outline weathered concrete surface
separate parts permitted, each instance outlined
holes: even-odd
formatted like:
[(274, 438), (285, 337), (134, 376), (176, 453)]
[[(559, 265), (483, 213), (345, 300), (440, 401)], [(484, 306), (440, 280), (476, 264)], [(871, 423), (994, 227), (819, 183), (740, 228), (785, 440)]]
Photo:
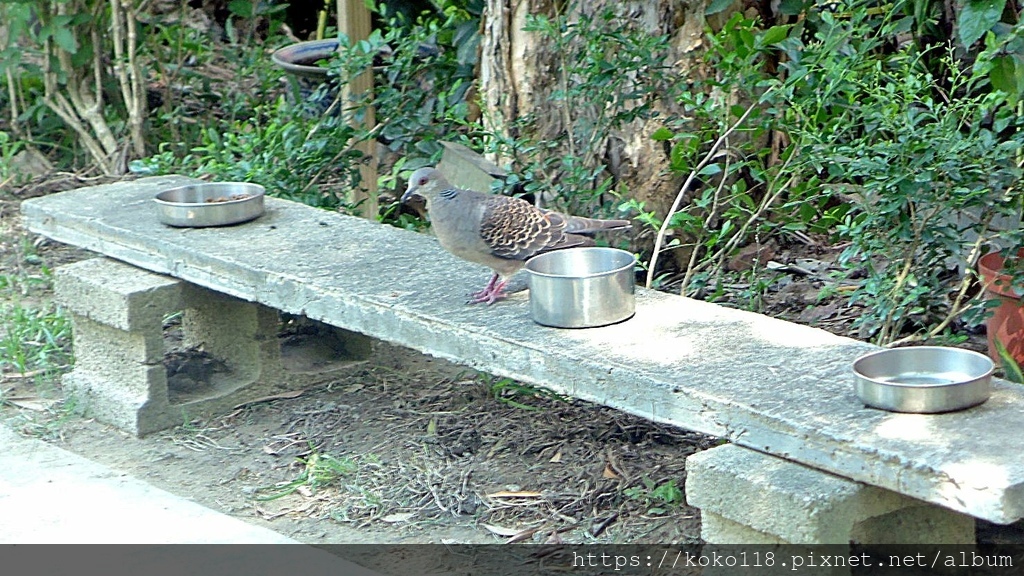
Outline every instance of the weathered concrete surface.
[[(238, 404), (308, 383), (306, 378), (286, 378), (281, 363), (281, 350), (278, 341), (279, 314), (271, 308), (146, 271), (110, 258), (94, 258), (58, 267), (54, 281), (54, 299), (71, 313), (75, 334), (75, 368), (61, 379), (63, 386), (79, 400), (77, 407), (86, 414), (141, 436), (178, 424), (199, 414), (222, 412)], [(182, 344), (186, 347), (199, 346), (226, 366), (226, 373), (210, 375), (206, 387), (172, 398), (164, 358), (163, 320), (168, 315), (182, 311)]]
[[(177, 425), (195, 415), (222, 412), (238, 404), (275, 393), (304, 387), (331, 377), (325, 373), (288, 373), (283, 366), (279, 340), (280, 316), (275, 309), (106, 258), (99, 257), (59, 267), (55, 273), (54, 298), (71, 314), (74, 330), (75, 369), (63, 376), (63, 387), (76, 396), (78, 411), (140, 436)], [(205, 385), (184, 392), (174, 379), (188, 374), (179, 374), (169, 379), (164, 360), (163, 320), (167, 315), (182, 312), (181, 345), (186, 349), (200, 348), (223, 365), (224, 370), (200, 376)], [(336, 360), (364, 360), (370, 352), (369, 338), (358, 333), (344, 334), (345, 353)]]
[(163, 317), (180, 309), (182, 287), (188, 283), (103, 258), (96, 258), (57, 268), (54, 282), (54, 297), (70, 314), (74, 330), (75, 368), (62, 378), (64, 389), (77, 398), (76, 406), (85, 413), (140, 435), (183, 422), (182, 409), (171, 410), (169, 406), (162, 331)]
[(977, 408), (945, 415), (901, 415), (865, 408), (855, 397), (849, 363), (874, 347), (816, 329), (667, 294), (638, 289), (635, 317), (619, 325), (583, 330), (562, 330), (538, 326), (529, 319), (526, 292), (490, 307), (464, 306), (464, 295), (481, 287), (490, 272), (445, 254), (431, 237), (269, 198), (266, 215), (242, 226), (206, 229), (175, 229), (159, 224), (151, 198), (161, 189), (191, 181), (180, 177), (156, 177), (134, 182), (80, 189), (22, 203), (28, 229), (154, 271), (451, 360), (663, 422), (728, 438), (735, 443), (1002, 524), (1024, 516), (1024, 389), (997, 381), (992, 399)]
[(688, 504), (700, 508), (702, 515), (702, 537), (707, 542), (745, 544), (787, 543), (806, 544), (971, 544), (975, 541), (975, 521), (970, 516), (935, 506), (889, 491), (811, 469), (799, 464), (734, 445), (725, 445), (697, 453), (687, 459), (686, 495)]
[(58, 574), (81, 573), (122, 574), (217, 574), (240, 573), (252, 576), (300, 573), (357, 576), (383, 576), (317, 547), (304, 545), (281, 534), (207, 508), (184, 497), (176, 496), (117, 470), (86, 459), (41, 440), (21, 436), (0, 423), (0, 540), (0, 544), (244, 544), (253, 545), (286, 544), (290, 546), (193, 546), (185, 553), (173, 546), (78, 547), (71, 554), (35, 546), (2, 546), (0, 559), (5, 574)]
[(123, 473), (86, 459), (40, 440), (23, 437), (0, 424), (0, 510), (4, 519), (0, 524), (0, 544), (98, 544), (102, 543), (139, 544), (201, 543), (206, 544), (298, 544), (294, 540), (274, 532), (210, 510), (192, 501), (169, 493)]

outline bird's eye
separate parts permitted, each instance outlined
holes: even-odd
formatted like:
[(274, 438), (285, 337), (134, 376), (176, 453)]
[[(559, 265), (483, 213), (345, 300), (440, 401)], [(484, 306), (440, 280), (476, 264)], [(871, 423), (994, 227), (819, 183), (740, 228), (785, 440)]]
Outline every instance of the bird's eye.
[(428, 178), (426, 177), (421, 177), (419, 180), (418, 185), (422, 186), (428, 183)]

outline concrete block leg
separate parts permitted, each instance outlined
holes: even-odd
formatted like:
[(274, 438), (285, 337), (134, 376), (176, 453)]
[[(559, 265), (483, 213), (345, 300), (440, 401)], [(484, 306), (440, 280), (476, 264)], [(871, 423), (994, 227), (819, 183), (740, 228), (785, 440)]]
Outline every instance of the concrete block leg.
[[(64, 377), (64, 384), (81, 411), (140, 436), (180, 424), (198, 415), (228, 411), (239, 403), (322, 381), (332, 376), (324, 365), (346, 365), (346, 361), (367, 359), (373, 347), (367, 337), (315, 323), (316, 333), (308, 339), (323, 349), (313, 356), (307, 348), (300, 356), (308, 370), (286, 371), (278, 335), (282, 320), (277, 310), (111, 260), (99, 258), (58, 268), (55, 283), (55, 297), (72, 316), (76, 367)], [(170, 347), (165, 340), (164, 319), (182, 311), (181, 342)], [(289, 355), (296, 355), (295, 348), (288, 348)]]
[(181, 282), (109, 260), (98, 258), (57, 268), (55, 279), (55, 299), (70, 313), (74, 335), (75, 368), (63, 378), (63, 385), (80, 409), (103, 421), (140, 435), (179, 423), (169, 408), (162, 331), (162, 322), (166, 315), (180, 309)]
[(222, 362), (224, 366), (211, 375), (211, 388), (205, 395), (221, 395), (235, 391), (261, 380), (267, 381), (280, 379), (282, 375), (278, 338), (279, 316), (277, 311), (262, 305), (245, 301), (191, 284), (186, 284), (183, 289), (182, 346), (200, 351)]
[(726, 445), (695, 454), (687, 459), (686, 495), (689, 504), (702, 510), (702, 537), (707, 543), (722, 544), (974, 544), (974, 518), (879, 488), (862, 484), (779, 458), (734, 445)]

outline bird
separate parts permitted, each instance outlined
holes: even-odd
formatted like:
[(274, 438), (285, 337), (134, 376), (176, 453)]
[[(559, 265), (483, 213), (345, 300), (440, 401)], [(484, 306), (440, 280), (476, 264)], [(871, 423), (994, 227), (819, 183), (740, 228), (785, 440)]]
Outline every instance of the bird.
[(594, 245), (594, 240), (584, 235), (602, 231), (622, 230), (631, 227), (629, 220), (606, 220), (573, 216), (537, 207), (522, 198), (484, 193), (455, 187), (434, 167), (424, 167), (413, 172), (400, 202), (407, 203), (417, 196), (425, 201), (432, 228), (442, 247), (457, 257), (492, 268), (493, 274), (483, 289), (470, 295), (470, 304), (487, 302), (488, 306), (506, 297), (505, 287), (512, 276), (522, 268), (531, 257), (550, 251), (574, 247)]

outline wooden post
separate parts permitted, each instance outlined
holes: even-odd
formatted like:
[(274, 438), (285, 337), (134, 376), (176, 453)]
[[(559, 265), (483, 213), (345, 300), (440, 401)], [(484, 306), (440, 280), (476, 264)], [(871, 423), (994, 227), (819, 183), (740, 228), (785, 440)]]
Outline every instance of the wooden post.
[[(377, 162), (376, 139), (371, 139), (361, 143), (357, 147), (364, 155), (364, 161), (360, 164), (361, 184), (359, 188), (351, 190), (348, 197), (349, 202), (354, 203), (360, 202), (358, 214), (366, 218), (376, 219), (378, 211), (377, 186)], [(347, 36), (352, 43), (368, 39), (371, 32), (371, 14), (363, 0), (337, 0), (337, 15), (338, 31)], [(342, 88), (343, 102), (349, 102), (353, 97), (372, 99), (373, 83), (372, 70), (368, 70)], [(375, 115), (373, 107), (368, 107), (363, 121), (363, 128), (370, 129), (375, 125)]]

